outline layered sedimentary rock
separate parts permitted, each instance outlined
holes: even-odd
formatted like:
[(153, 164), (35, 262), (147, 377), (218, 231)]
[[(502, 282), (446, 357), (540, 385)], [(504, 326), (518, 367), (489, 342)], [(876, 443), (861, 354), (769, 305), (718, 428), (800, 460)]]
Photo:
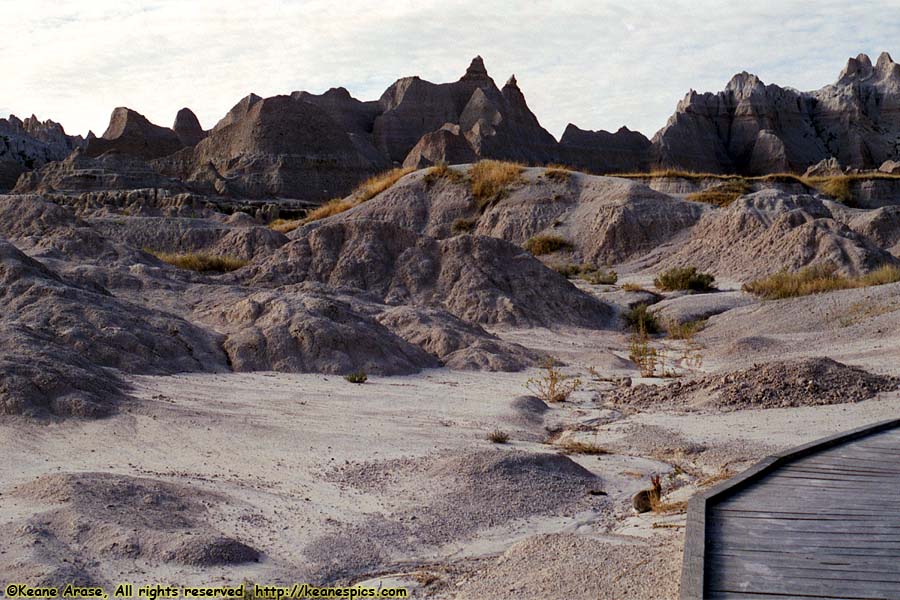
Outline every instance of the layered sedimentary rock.
[(12, 115), (7, 119), (0, 119), (0, 191), (5, 191), (12, 188), (21, 174), (32, 169), (38, 168), (50, 162), (63, 159), (75, 148), (80, 146), (84, 140), (79, 136), (68, 136), (61, 125), (50, 120), (41, 122), (33, 115), (23, 121)]
[(559, 156), (562, 163), (572, 167), (590, 172), (603, 174), (607, 173), (644, 171), (648, 168), (650, 141), (642, 134), (624, 127), (613, 133), (605, 131), (585, 131), (570, 123), (564, 132), (559, 144)]
[(357, 182), (376, 171), (380, 166), (359, 150), (342, 126), (316, 105), (290, 96), (276, 96), (261, 100), (250, 96), (242, 100), (199, 144), (153, 163), (165, 174), (180, 178), (200, 189), (222, 194), (250, 197), (285, 197), (319, 201), (348, 193)]
[(803, 172), (809, 167), (833, 156), (843, 168), (872, 169), (900, 156), (900, 68), (887, 53), (882, 53), (875, 64), (864, 54), (849, 60), (836, 83), (812, 92), (800, 92), (775, 85), (766, 85), (755, 76), (744, 72), (735, 76), (722, 92), (701, 94), (691, 91), (680, 103), (667, 125), (653, 137), (652, 165), (706, 172), (760, 174), (782, 171)]
[(177, 114), (172, 128), (181, 143), (185, 146), (194, 146), (206, 137), (206, 133), (202, 128), (196, 115), (188, 108), (182, 108)]
[(118, 107), (112, 113), (108, 127), (100, 138), (89, 138), (85, 148), (86, 155), (94, 157), (112, 151), (144, 159), (152, 159), (170, 155), (185, 146), (175, 131), (154, 124), (138, 112), (125, 107)]

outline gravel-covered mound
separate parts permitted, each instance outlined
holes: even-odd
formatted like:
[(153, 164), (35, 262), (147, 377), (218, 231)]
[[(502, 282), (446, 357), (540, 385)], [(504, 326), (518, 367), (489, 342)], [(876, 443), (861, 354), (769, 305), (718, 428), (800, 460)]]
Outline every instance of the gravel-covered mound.
[(684, 408), (713, 408), (726, 411), (754, 408), (767, 408), (809, 406), (857, 402), (869, 399), (880, 393), (900, 389), (900, 378), (873, 374), (858, 367), (849, 366), (824, 357), (772, 362), (725, 374), (709, 375), (685, 381), (676, 381), (666, 386), (642, 385), (612, 392), (609, 399), (615, 402), (641, 408), (673, 405)]

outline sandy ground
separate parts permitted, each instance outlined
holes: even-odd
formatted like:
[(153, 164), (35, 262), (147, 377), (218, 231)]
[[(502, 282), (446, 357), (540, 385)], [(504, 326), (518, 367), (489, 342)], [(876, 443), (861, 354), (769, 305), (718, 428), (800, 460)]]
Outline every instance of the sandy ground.
[[(508, 374), (432, 370), (408, 377), (372, 378), (364, 385), (349, 384), (342, 377), (264, 373), (131, 378), (133, 398), (118, 415), (104, 420), (39, 423), (7, 418), (0, 432), (0, 534), (0, 569), (0, 580), (20, 579), (22, 574), (60, 572), (59, 555), (45, 549), (52, 542), (70, 550), (85, 540), (69, 531), (79, 519), (104, 532), (127, 526), (89, 512), (104, 509), (82, 502), (59, 514), (59, 504), (75, 498), (21, 491), (42, 475), (97, 472), (184, 486), (171, 493), (199, 499), (188, 536), (213, 531), (260, 551), (259, 561), (240, 564), (194, 564), (105, 550), (77, 568), (97, 582), (171, 582), (200, 585), (251, 581), (281, 583), (312, 581), (407, 585), (417, 598), (677, 598), (685, 514), (676, 505), (712, 479), (736, 472), (769, 453), (864, 424), (897, 416), (900, 393), (892, 392), (855, 404), (711, 413), (629, 410), (602, 404), (598, 392), (616, 385), (608, 381), (627, 376), (641, 382), (627, 356), (627, 340), (621, 333), (505, 331), (502, 336), (560, 357), (585, 384), (568, 402), (547, 407), (514, 402), (538, 370)], [(630, 498), (656, 473), (663, 475), (673, 513), (635, 515)], [(867, 343), (859, 339), (847, 342), (872, 371), (900, 374), (890, 354), (879, 360), (876, 347), (897, 341), (883, 338)], [(596, 445), (609, 453), (563, 455), (561, 446), (572, 439)], [(713, 335), (705, 370), (723, 362)], [(499, 428), (510, 435), (509, 443), (493, 444), (486, 436)], [(157, 525), (144, 523), (133, 528), (138, 538)]]

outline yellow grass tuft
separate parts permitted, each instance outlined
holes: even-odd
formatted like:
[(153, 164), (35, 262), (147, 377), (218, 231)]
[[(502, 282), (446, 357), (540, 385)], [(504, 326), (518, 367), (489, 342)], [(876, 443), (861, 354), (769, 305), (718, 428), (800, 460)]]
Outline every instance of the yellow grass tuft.
[(564, 454), (602, 455), (609, 454), (608, 450), (592, 442), (585, 442), (569, 439), (562, 443), (559, 447)]
[(362, 182), (354, 191), (351, 195), (355, 198), (357, 204), (364, 202), (383, 192), (393, 186), (401, 178), (415, 170), (409, 166), (402, 168), (395, 168), (390, 170), (373, 176)]
[(564, 402), (581, 384), (580, 379), (570, 377), (563, 374), (561, 370), (557, 368), (555, 359), (549, 358), (543, 364), (543, 374), (538, 377), (527, 379), (526, 388), (538, 397), (548, 403)]
[(495, 160), (481, 160), (472, 166), (469, 173), (473, 194), (480, 209), (484, 209), (493, 202), (501, 198), (509, 186), (520, 181), (524, 166), (518, 163)]
[(358, 205), (351, 200), (347, 200), (336, 198), (329, 201), (309, 212), (302, 221), (304, 224), (329, 217), (346, 211)]
[(709, 204), (720, 207), (726, 207), (733, 203), (737, 198), (751, 191), (751, 185), (747, 180), (740, 178), (723, 182), (701, 191), (687, 195), (687, 200), (695, 202), (700, 202)]
[(867, 275), (851, 278), (839, 274), (833, 264), (809, 266), (796, 272), (782, 271), (767, 277), (744, 284), (744, 290), (768, 300), (797, 297), (839, 290), (881, 285), (900, 281), (900, 268), (892, 265), (885, 265)]
[(166, 253), (145, 249), (145, 251), (153, 255), (160, 260), (175, 267), (200, 272), (228, 272), (236, 270), (246, 265), (249, 261), (229, 256), (222, 256), (203, 253)]
[(447, 180), (453, 182), (460, 182), (464, 180), (465, 176), (462, 172), (452, 169), (446, 162), (438, 162), (428, 170), (424, 177), (425, 183), (429, 186), (433, 185), (441, 180)]
[(285, 234), (290, 233), (304, 223), (302, 219), (289, 220), (285, 219), (275, 219), (268, 224), (269, 228), (280, 233)]
[(546, 167), (544, 174), (549, 180), (561, 183), (566, 183), (572, 174), (572, 169), (562, 165), (552, 164)]

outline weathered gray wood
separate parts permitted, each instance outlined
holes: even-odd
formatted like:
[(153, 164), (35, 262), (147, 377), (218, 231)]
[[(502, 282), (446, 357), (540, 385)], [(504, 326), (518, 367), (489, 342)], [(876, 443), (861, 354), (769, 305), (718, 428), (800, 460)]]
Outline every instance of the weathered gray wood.
[(681, 593), (682, 600), (698, 600), (702, 598), (859, 598), (900, 598), (900, 418), (826, 438), (770, 457), (732, 479), (696, 496), (689, 503)]

